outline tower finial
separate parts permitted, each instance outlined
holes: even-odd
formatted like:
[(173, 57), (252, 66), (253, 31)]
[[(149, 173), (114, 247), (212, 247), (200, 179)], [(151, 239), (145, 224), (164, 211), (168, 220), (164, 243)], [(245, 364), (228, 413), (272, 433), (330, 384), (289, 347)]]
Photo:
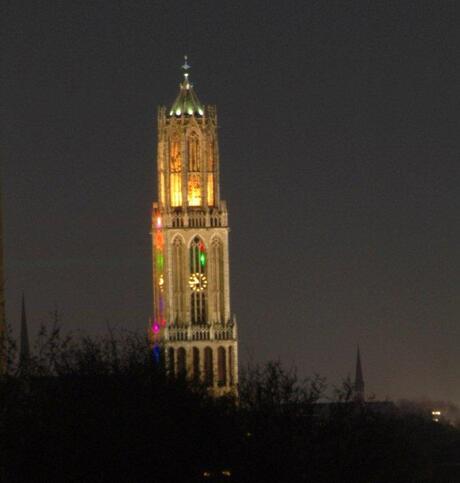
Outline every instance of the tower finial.
[(188, 71), (191, 67), (190, 63), (189, 65), (188, 62), (188, 56), (186, 55), (184, 55), (184, 63), (182, 66), (182, 68), (184, 72), (184, 85), (188, 90), (190, 87), (188, 78), (189, 74)]
[(188, 64), (188, 56), (186, 55), (184, 55), (184, 64), (181, 66), (182, 68), (185, 72), (191, 68), (191, 65)]

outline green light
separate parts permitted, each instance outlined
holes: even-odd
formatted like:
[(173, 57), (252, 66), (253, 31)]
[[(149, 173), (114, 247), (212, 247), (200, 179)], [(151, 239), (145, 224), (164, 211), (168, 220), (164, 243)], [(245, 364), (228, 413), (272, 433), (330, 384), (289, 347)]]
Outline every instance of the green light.
[(200, 256), (200, 262), (201, 266), (204, 266), (206, 262), (206, 257), (204, 253), (201, 253)]
[(161, 253), (157, 253), (156, 261), (157, 269), (162, 270), (164, 265), (164, 259), (162, 254)]

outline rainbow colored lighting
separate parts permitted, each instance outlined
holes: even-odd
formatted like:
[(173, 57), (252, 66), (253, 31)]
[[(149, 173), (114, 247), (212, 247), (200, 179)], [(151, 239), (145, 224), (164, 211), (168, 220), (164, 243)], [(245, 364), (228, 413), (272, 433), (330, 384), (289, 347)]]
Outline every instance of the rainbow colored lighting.
[(153, 340), (153, 356), (156, 363), (160, 363), (160, 356), (161, 350), (159, 345), (162, 335), (162, 330), (166, 325), (166, 321), (164, 313), (164, 286), (165, 282), (164, 269), (164, 245), (165, 243), (163, 231), (162, 219), (157, 212), (152, 214), (152, 226), (153, 238), (154, 258), (155, 262), (154, 267), (155, 284), (154, 299), (154, 321), (151, 327)]

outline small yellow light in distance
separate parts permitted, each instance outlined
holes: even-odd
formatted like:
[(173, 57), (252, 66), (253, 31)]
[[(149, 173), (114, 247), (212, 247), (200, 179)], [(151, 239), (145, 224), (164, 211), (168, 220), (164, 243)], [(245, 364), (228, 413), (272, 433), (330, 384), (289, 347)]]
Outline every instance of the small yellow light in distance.
[(157, 228), (161, 228), (162, 226), (162, 221), (160, 216), (158, 217), (157, 218)]
[(173, 115), (173, 110), (171, 110), (169, 114), (169, 115)]
[(189, 115), (192, 115), (193, 114), (193, 110), (189, 108), (187, 112), (188, 112)]
[(227, 476), (231, 476), (231, 471), (229, 470), (222, 470), (222, 475)]
[(181, 113), (181, 109), (177, 109), (176, 111), (176, 115), (178, 115), (178, 117)]
[(203, 473), (203, 477), (204, 477), (206, 478), (211, 476), (211, 473), (207, 471), (204, 471)]
[(198, 111), (200, 115), (203, 115), (203, 111), (200, 107), (198, 110)]

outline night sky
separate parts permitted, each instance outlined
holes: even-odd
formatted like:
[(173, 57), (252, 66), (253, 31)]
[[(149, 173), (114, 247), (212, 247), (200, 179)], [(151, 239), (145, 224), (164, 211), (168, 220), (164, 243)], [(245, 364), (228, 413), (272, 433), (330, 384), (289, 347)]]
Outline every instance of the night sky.
[(100, 335), (107, 327), (144, 329), (151, 312), (151, 248), (149, 230), (151, 202), (155, 200), (156, 106), (172, 103), (178, 91), (184, 54), (188, 54), (192, 68), (190, 76), (201, 102), (218, 106), (223, 199), (228, 201), (230, 215), (232, 308), (239, 322), (240, 364), (280, 358), (286, 366), (296, 365), (302, 377), (318, 372), (335, 385), (353, 373), (357, 343), (361, 348), (366, 390), (380, 398), (431, 398), (460, 402), (460, 188), (460, 76), (459, 7), (456, 1), (426, 2), (293, 1), (283, 2), (158, 2), (152, 1), (34, 2), (4, 1), (1, 16), (1, 133), (6, 271), (7, 318), (18, 334), (21, 294), (24, 289), (32, 335), (57, 306), (66, 329)]

